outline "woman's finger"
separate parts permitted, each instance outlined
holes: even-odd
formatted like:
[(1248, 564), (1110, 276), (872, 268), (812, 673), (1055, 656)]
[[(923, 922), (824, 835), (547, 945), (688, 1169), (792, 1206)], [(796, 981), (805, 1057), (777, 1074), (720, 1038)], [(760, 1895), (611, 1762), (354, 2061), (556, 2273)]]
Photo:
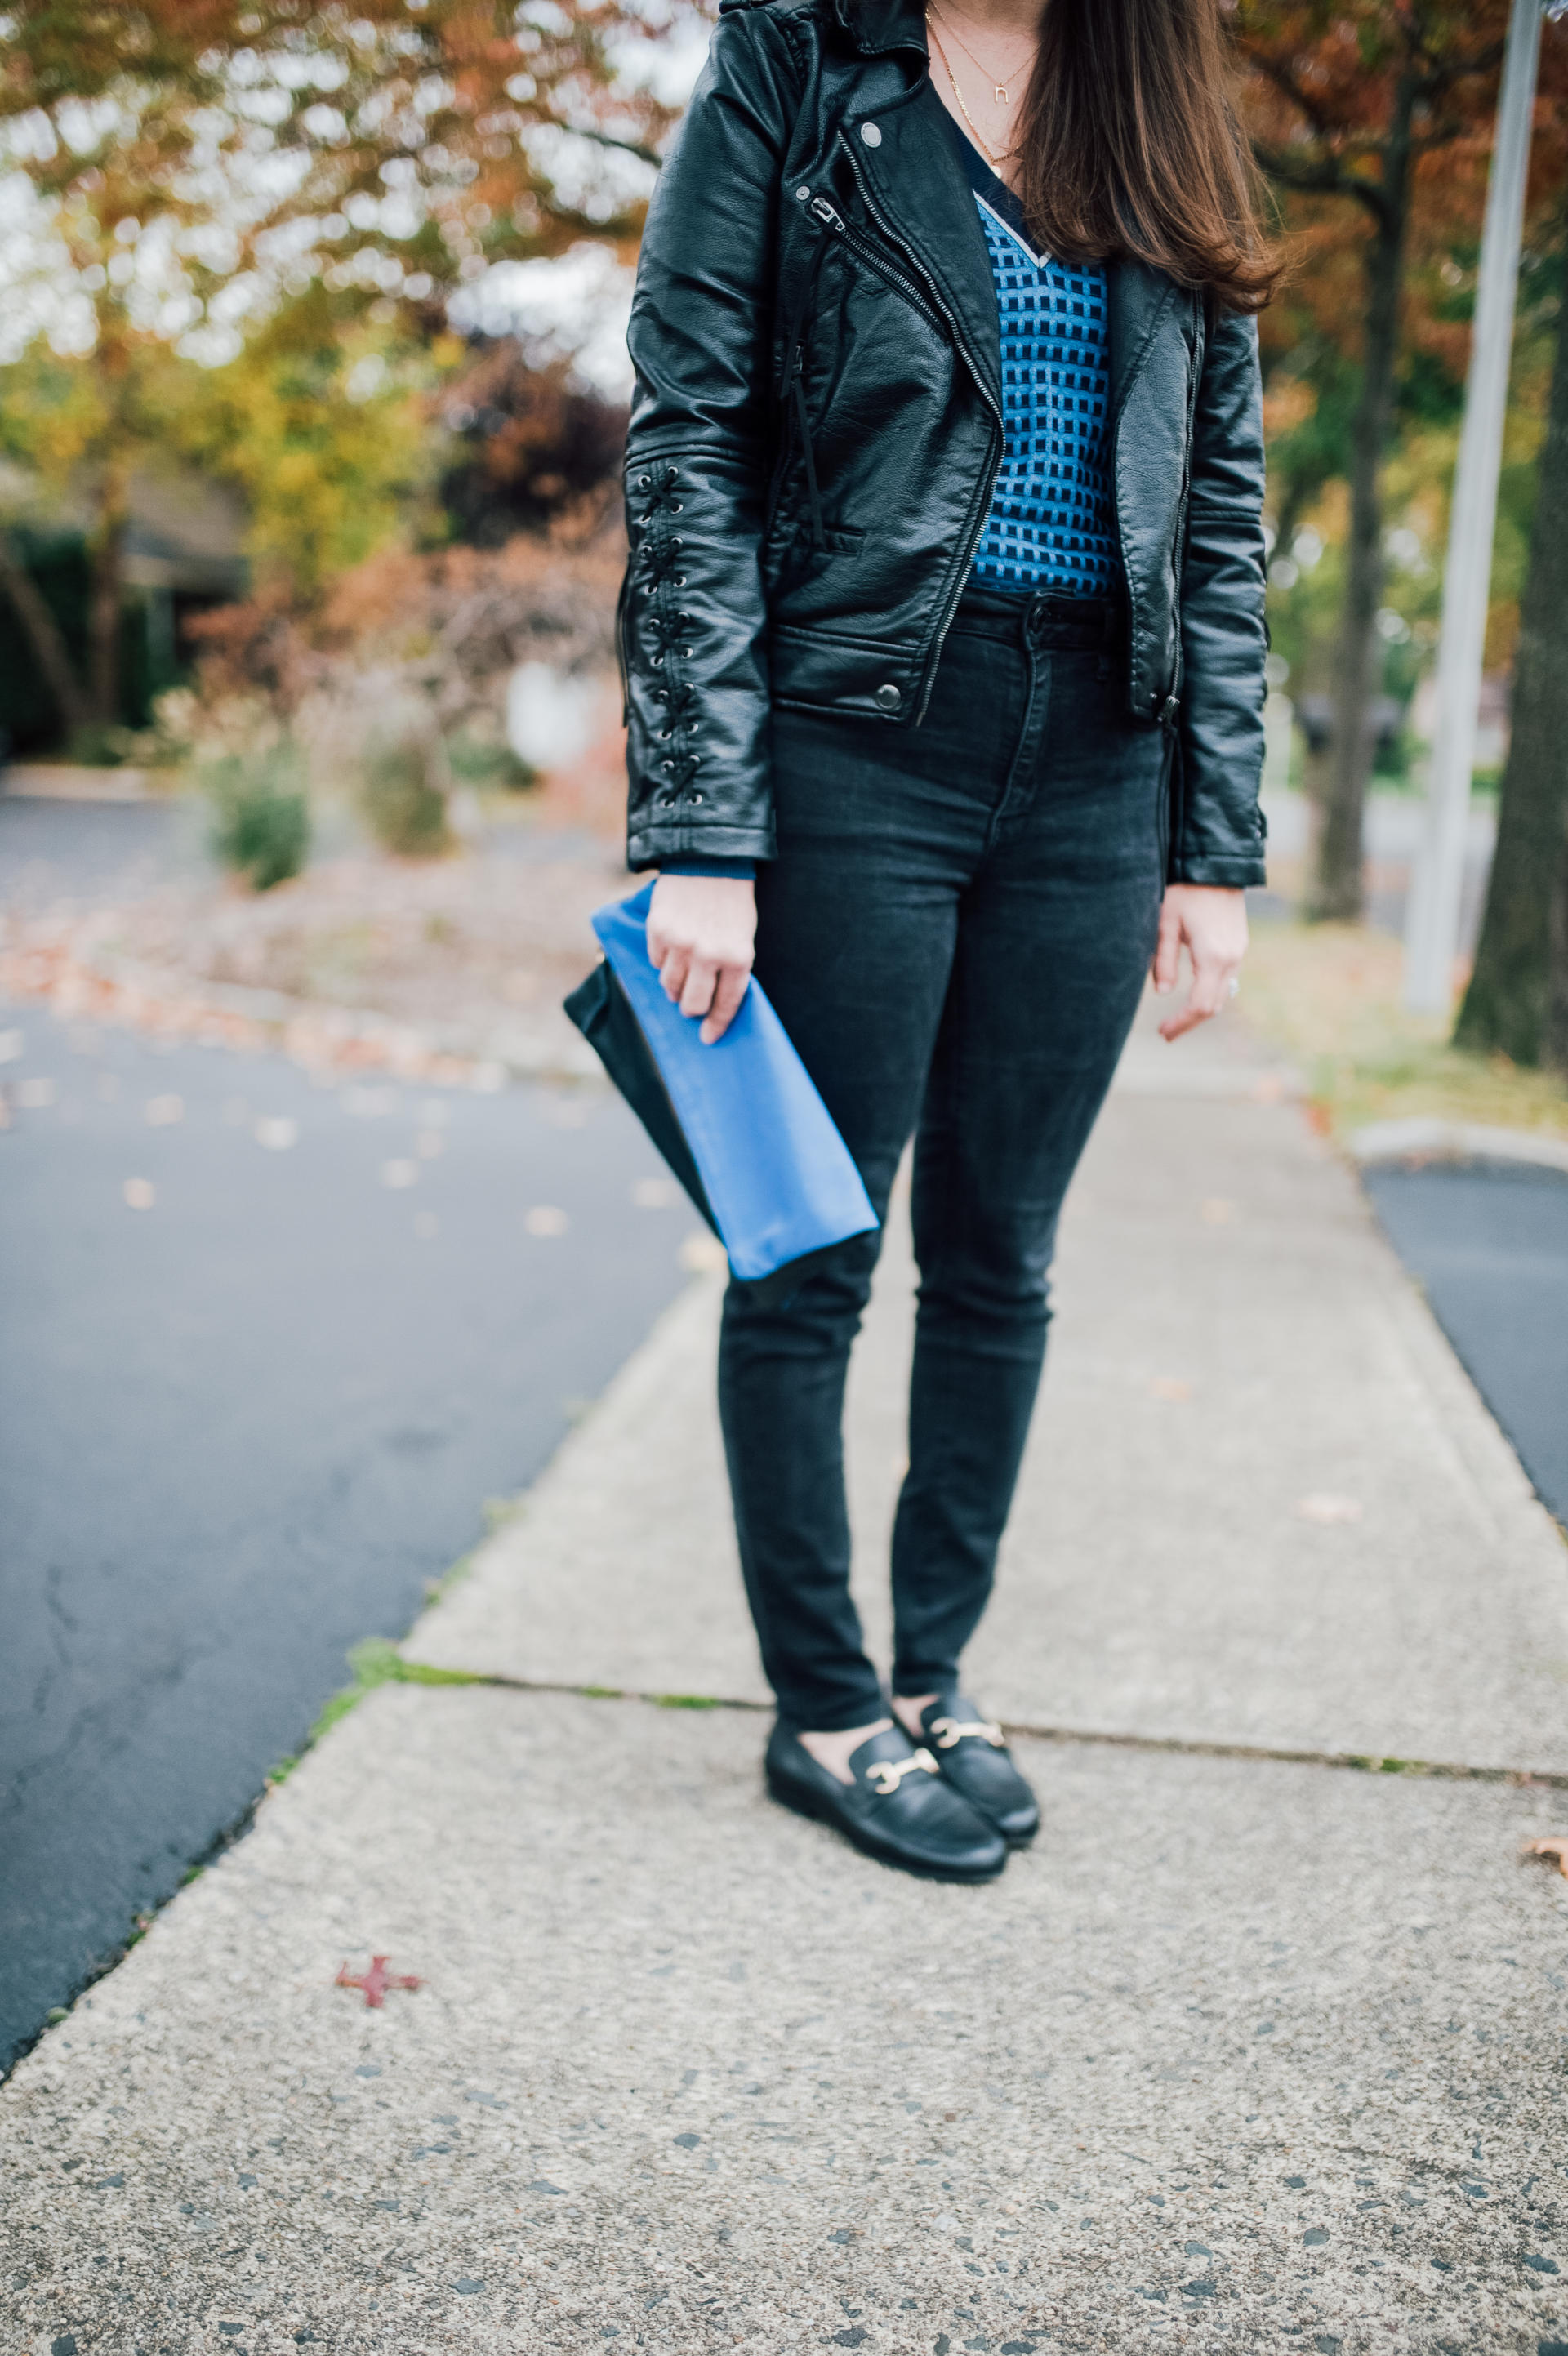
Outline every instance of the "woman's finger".
[(682, 1014), (689, 1017), (705, 1016), (712, 1006), (718, 972), (716, 965), (693, 954), (690, 957), (678, 1002)]
[(657, 960), (664, 991), (671, 999), (679, 1001), (685, 985), (691, 958), (691, 951), (684, 947), (671, 946), (663, 949), (661, 956)]
[(728, 1027), (744, 999), (749, 981), (749, 969), (732, 966), (720, 968), (711, 1009), (700, 1033), (701, 1042), (705, 1044), (714, 1044)]
[(1240, 959), (1200, 955), (1195, 962), (1193, 983), (1185, 1005), (1158, 1027), (1167, 1042), (1175, 1040), (1212, 1017), (1226, 1001), (1228, 982), (1236, 970)]
[(1218, 1012), (1223, 997), (1226, 981), (1232, 968), (1230, 960), (1199, 952), (1194, 958), (1194, 979), (1185, 1012), (1197, 1020), (1207, 1020)]

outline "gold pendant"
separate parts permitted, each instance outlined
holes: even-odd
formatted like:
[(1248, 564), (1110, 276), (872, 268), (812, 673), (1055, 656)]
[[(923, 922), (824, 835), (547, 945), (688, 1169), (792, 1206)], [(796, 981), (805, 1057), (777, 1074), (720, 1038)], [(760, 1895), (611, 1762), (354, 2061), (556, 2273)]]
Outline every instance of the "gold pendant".
[(994, 101), (999, 105), (1005, 105), (1009, 102), (1007, 88), (1004, 85), (998, 82), (994, 87)]

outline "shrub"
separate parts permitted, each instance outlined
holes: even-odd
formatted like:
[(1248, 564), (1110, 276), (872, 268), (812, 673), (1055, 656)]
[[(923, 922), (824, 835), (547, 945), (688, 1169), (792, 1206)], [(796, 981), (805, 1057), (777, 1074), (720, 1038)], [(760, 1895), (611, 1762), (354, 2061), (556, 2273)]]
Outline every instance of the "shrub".
[(366, 817), (380, 844), (393, 854), (413, 858), (437, 856), (451, 848), (446, 803), (447, 774), (442, 747), (427, 735), (411, 730), (371, 740), (363, 757), (362, 797)]
[(496, 787), (516, 791), (529, 790), (538, 783), (538, 771), (520, 757), (506, 742), (464, 730), (446, 740), (446, 755), (455, 779), (475, 787)]
[(231, 871), (245, 877), (259, 894), (301, 873), (309, 852), (310, 818), (299, 755), (291, 742), (282, 740), (264, 749), (231, 752), (213, 756), (200, 767), (200, 783), (213, 808), (212, 844), (216, 856)]

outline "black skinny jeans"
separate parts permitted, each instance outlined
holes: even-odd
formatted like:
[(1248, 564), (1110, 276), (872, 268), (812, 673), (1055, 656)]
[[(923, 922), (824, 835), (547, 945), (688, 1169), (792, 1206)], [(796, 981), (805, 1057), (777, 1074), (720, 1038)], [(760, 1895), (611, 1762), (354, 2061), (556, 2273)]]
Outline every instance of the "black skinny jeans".
[[(1102, 608), (972, 589), (949, 634), (925, 723), (907, 732), (780, 710), (773, 724), (779, 855), (758, 873), (757, 972), (843, 1136), (882, 1216), (905, 1143), (916, 1133), (911, 1216), (920, 1279), (909, 1419), (909, 1459), (893, 1537), (894, 1692), (948, 1691), (987, 1600), (1038, 1384), (1048, 1313), (1047, 1279), (1059, 1209), (1129, 1029), (1154, 947), (1163, 884), (1164, 733), (1126, 722)], [(744, 1573), (766, 1669), (788, 1724), (828, 1731), (874, 1720), (886, 1706), (849, 1592), (850, 1539), (843, 1472), (842, 1419), (846, 1368), (880, 1245), (875, 1234), (846, 1247), (783, 1305), (765, 1307), (734, 1283), (725, 1302), (720, 1357), (720, 1404)]]

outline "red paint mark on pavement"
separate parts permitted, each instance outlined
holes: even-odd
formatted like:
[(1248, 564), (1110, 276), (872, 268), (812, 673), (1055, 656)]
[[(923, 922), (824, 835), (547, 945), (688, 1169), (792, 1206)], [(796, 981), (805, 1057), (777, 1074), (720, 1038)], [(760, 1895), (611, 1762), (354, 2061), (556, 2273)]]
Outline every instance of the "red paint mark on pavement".
[(362, 1990), (368, 2008), (382, 2008), (386, 1991), (391, 1987), (414, 1991), (423, 1984), (418, 1976), (391, 1974), (387, 1969), (388, 1956), (372, 1955), (370, 1970), (360, 1977), (351, 1975), (346, 1961), (340, 1967), (334, 1985)]

